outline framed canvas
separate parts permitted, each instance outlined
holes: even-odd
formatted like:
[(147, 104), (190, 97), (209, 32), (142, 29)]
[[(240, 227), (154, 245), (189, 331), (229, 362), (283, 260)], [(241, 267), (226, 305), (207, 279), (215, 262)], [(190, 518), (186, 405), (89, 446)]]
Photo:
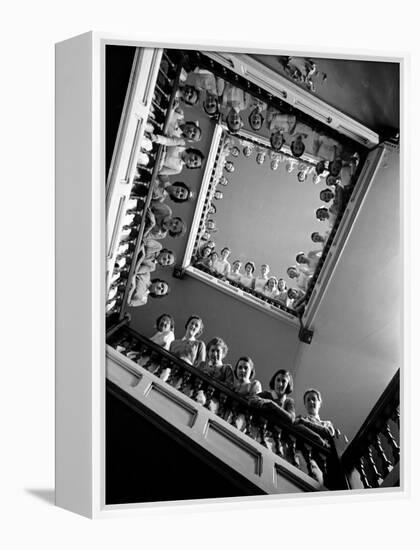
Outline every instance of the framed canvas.
[(56, 45), (56, 304), (56, 504), (92, 518), (153, 505), (278, 499), (402, 493), (405, 487), (405, 443), (400, 418), (404, 368), (402, 353), (403, 284), (401, 220), (400, 87), (405, 59), (299, 51), (283, 48), (251, 49), (238, 46), (149, 43), (90, 32)]

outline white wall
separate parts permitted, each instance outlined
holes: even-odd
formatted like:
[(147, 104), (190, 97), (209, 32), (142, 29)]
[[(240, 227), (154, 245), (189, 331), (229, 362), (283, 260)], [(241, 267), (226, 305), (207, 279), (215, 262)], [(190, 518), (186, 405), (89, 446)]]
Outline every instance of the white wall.
[(401, 363), (401, 311), (402, 289), (401, 256), (399, 248), (400, 235), (399, 194), (399, 154), (394, 152), (387, 155), (371, 187), (314, 323), (315, 332), (312, 344), (308, 346), (301, 343), (296, 362), (295, 395), (301, 396), (305, 389), (312, 386), (320, 389), (324, 397), (323, 416), (330, 419), (350, 437), (354, 435)]

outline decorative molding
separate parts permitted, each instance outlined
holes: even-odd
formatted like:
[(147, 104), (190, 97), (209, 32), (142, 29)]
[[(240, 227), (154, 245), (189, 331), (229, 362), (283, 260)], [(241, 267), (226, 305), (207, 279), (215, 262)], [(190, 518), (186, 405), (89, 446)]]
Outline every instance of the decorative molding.
[(362, 170), (352, 195), (348, 203), (337, 231), (314, 287), (302, 317), (302, 322), (306, 328), (311, 329), (320, 306), (330, 283), (336, 267), (347, 243), (370, 187), (374, 180), (380, 164), (383, 159), (385, 152), (385, 146), (380, 146), (369, 153)]
[(274, 96), (277, 97), (339, 132), (351, 138), (366, 147), (372, 148), (379, 144), (379, 135), (360, 123), (331, 106), (310, 93), (304, 90), (281, 75), (263, 65), (249, 55), (241, 54), (206, 52), (205, 55), (250, 81)]
[(199, 230), (202, 213), (208, 190), (211, 180), (215, 162), (221, 138), (223, 133), (222, 125), (216, 124), (212, 139), (204, 173), (197, 201), (186, 247), (182, 263), (182, 267), (185, 268), (190, 265), (191, 258), (193, 253), (198, 230)]
[(295, 327), (299, 327), (299, 321), (297, 317), (281, 309), (269, 304), (250, 294), (238, 288), (232, 286), (227, 282), (216, 278), (190, 265), (186, 267), (185, 272), (186, 274), (203, 282), (218, 290), (235, 298), (263, 312), (271, 315), (280, 320), (284, 321), (290, 325)]
[[(119, 236), (121, 232), (123, 215), (121, 197), (128, 201), (131, 190), (131, 186), (141, 142), (144, 135), (145, 126), (150, 107), (157, 78), (163, 49), (137, 48), (134, 58), (125, 100), (107, 181), (106, 202), (107, 231), (109, 237), (107, 253), (107, 270), (110, 275), (114, 270), (116, 246), (119, 242)], [(111, 278), (108, 277), (107, 289)]]
[[(250, 438), (221, 418), (186, 395), (170, 386), (111, 347), (107, 345), (107, 378), (127, 394), (171, 426), (175, 434), (179, 432), (234, 470), (265, 493), (272, 494), (326, 490), (324, 486), (256, 441)], [(141, 374), (141, 380), (134, 386), (130, 384), (130, 378), (135, 373)], [(150, 399), (151, 394), (157, 395), (157, 391), (163, 399)], [(125, 378), (119, 370), (126, 369), (129, 376)], [(223, 447), (227, 442), (229, 446), (229, 453)], [(282, 483), (278, 483), (280, 475)]]

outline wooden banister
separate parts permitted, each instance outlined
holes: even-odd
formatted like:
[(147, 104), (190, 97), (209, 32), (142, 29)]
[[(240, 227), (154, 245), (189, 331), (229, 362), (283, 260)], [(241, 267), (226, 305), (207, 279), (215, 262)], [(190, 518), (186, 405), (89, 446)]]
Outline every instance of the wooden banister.
[[(151, 175), (149, 187), (146, 199), (143, 209), (143, 214), (131, 262), (126, 285), (120, 309), (120, 320), (124, 315), (125, 309), (127, 305), (128, 296), (136, 264), (136, 260), (143, 241), (146, 219), (146, 213), (150, 205), (156, 180), (159, 172), (162, 156), (164, 152), (164, 145), (159, 145), (152, 173)], [(176, 98), (176, 94), (182, 69), (182, 64), (179, 62), (176, 73), (173, 81), (173, 85), (169, 102), (166, 112), (165, 120), (162, 133), (165, 134), (169, 125), (171, 112), (173, 108)], [(167, 61), (168, 57), (164, 50), (164, 56)]]
[(266, 448), (272, 448), (274, 453), (310, 476), (316, 478), (315, 471), (322, 472), (324, 483), (331, 489), (347, 489), (345, 477), (342, 473), (334, 443), (331, 438), (330, 447), (323, 446), (317, 437), (308, 432), (302, 433), (298, 427), (256, 406), (227, 386), (208, 375), (204, 372), (176, 357), (168, 351), (124, 325), (114, 332), (108, 340), (108, 344), (116, 350), (120, 344), (126, 351), (119, 352), (125, 355), (131, 352), (139, 355), (132, 359), (132, 367), (126, 369), (135, 375), (137, 360), (143, 369), (148, 370), (174, 388), (213, 412), (220, 418)]

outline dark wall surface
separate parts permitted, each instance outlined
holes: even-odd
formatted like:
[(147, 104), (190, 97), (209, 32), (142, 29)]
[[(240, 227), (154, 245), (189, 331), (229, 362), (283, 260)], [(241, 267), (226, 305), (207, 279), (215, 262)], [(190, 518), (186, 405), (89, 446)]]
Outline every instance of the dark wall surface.
[(258, 494), (257, 489), (233, 479), (235, 475), (213, 458), (213, 466), (191, 452), (192, 451), (160, 430), (151, 422), (108, 391), (106, 398), (106, 504), (120, 504), (138, 502), (168, 501), (246, 496)]
[(112, 158), (113, 150), (117, 134), (126, 94), (133, 61), (135, 52), (135, 48), (126, 46), (106, 46), (106, 85), (105, 94), (106, 116), (106, 175), (108, 173)]

